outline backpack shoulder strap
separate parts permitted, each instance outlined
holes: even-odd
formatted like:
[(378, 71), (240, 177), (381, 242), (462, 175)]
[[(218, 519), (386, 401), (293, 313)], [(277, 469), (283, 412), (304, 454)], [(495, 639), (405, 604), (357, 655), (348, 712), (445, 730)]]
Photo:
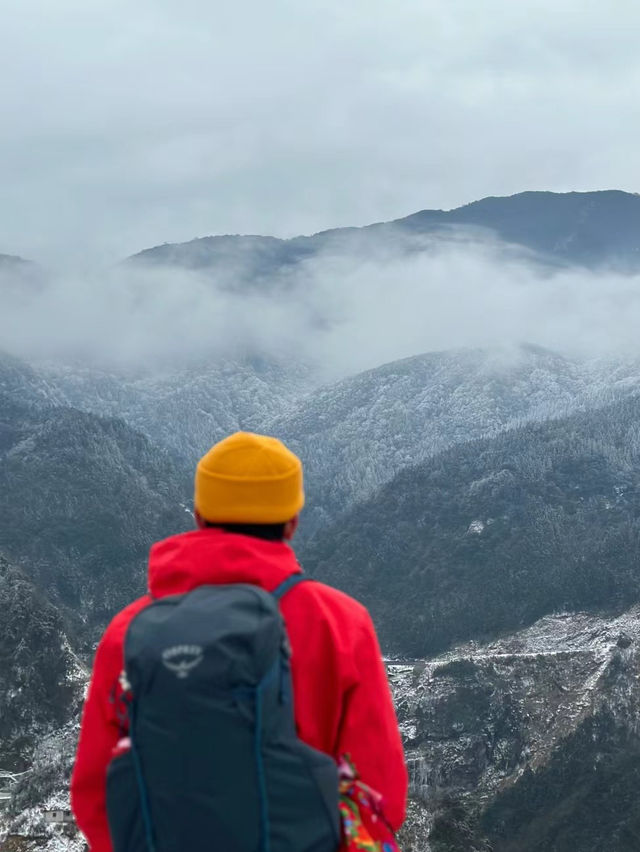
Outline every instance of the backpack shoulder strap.
[(298, 573), (290, 576), (284, 581), (271, 593), (277, 601), (281, 600), (284, 595), (292, 588), (302, 582), (313, 582), (312, 578), (308, 577), (303, 573)]

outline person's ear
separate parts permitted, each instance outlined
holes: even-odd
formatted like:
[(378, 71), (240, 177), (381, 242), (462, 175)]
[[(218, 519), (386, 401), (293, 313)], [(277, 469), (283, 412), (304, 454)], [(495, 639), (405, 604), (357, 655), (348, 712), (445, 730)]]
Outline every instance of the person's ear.
[(299, 521), (299, 515), (296, 515), (290, 520), (286, 523), (284, 528), (283, 535), (283, 539), (286, 541), (290, 541), (294, 536), (298, 527)]

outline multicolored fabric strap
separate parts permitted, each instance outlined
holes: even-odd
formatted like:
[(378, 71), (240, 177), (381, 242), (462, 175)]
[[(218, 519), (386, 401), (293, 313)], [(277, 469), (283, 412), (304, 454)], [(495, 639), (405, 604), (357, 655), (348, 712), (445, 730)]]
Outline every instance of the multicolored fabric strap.
[[(400, 852), (392, 832), (387, 824), (382, 811), (382, 797), (360, 780), (356, 768), (346, 755), (339, 764), (339, 805), (342, 827), (342, 844), (339, 852)], [(380, 839), (373, 838), (367, 824), (376, 826), (376, 834)]]

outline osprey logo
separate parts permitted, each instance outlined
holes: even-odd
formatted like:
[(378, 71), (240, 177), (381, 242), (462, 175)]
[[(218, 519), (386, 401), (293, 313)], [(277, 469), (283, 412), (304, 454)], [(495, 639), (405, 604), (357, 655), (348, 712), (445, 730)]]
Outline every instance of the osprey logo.
[(177, 645), (164, 650), (162, 654), (162, 660), (165, 667), (176, 674), (178, 678), (183, 679), (187, 678), (191, 671), (193, 669), (203, 661), (203, 647), (196, 645)]

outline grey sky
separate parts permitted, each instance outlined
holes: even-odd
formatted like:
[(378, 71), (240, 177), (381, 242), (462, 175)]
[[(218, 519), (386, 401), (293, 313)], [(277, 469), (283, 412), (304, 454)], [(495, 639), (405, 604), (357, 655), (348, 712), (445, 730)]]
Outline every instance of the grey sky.
[(489, 194), (509, 194), (526, 189), (640, 189), (640, 5), (634, 0), (562, 0), (383, 0), (241, 0), (232, 4), (218, 0), (0, 0), (0, 101), (3, 109), (0, 142), (0, 252), (15, 253), (58, 266), (106, 264), (147, 246), (214, 233), (267, 233), (284, 236), (335, 226), (389, 219), (426, 207), (452, 207)]

